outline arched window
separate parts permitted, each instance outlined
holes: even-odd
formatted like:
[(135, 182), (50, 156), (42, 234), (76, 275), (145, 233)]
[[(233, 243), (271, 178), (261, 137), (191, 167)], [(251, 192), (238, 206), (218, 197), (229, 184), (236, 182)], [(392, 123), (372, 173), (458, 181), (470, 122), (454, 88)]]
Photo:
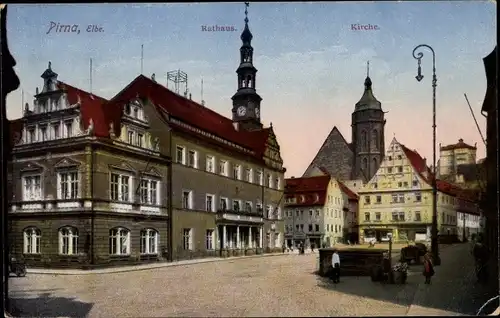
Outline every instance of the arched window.
[(143, 254), (158, 254), (158, 247), (159, 237), (158, 232), (154, 229), (142, 229), (140, 235), (141, 233), (140, 253)]
[(361, 141), (362, 149), (367, 149), (368, 147), (367, 135), (366, 131), (362, 131), (361, 134)]
[(372, 131), (372, 142), (376, 149), (380, 148), (379, 147), (379, 143), (378, 132), (376, 129)]
[(368, 162), (367, 158), (363, 158), (363, 162), (362, 169), (365, 171), (367, 171), (368, 167)]
[(41, 232), (38, 228), (34, 227), (31, 227), (24, 230), (24, 246), (23, 250), (24, 254), (40, 254), (41, 246)]
[(126, 255), (130, 254), (130, 231), (127, 229), (118, 227), (110, 230), (109, 243), (109, 254), (114, 255)]
[(246, 80), (247, 84), (246, 87), (251, 88), (252, 86), (252, 79), (251, 75), (248, 75)]
[(372, 161), (372, 166), (373, 164), (371, 171), (373, 173), (375, 173), (377, 169), (377, 158), (373, 158)]
[(59, 253), (65, 255), (76, 255), (78, 252), (78, 230), (73, 227), (68, 226), (60, 229), (59, 232)]

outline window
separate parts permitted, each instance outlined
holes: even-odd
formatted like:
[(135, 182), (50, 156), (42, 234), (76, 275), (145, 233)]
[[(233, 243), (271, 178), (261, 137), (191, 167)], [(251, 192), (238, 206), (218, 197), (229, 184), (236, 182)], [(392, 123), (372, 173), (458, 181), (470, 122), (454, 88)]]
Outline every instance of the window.
[(224, 176), (227, 176), (227, 166), (228, 162), (224, 160), (221, 160), (219, 164), (219, 173)]
[(59, 230), (59, 253), (65, 255), (76, 255), (78, 252), (78, 229), (71, 227), (64, 227)]
[(378, 188), (378, 184), (376, 183), (377, 182), (373, 183), (373, 188), (377, 189)]
[(420, 222), (421, 220), (421, 212), (419, 211), (415, 211), (415, 221)]
[(180, 164), (185, 164), (185, 148), (181, 146), (177, 146), (176, 149), (176, 162)]
[(309, 216), (312, 217), (313, 215), (313, 210), (309, 210)]
[(58, 195), (58, 199), (76, 199), (78, 196), (78, 187), (79, 183), (78, 178), (78, 172), (59, 172), (58, 175), (58, 183), (59, 187)]
[(408, 182), (404, 181), (406, 182), (403, 182), (403, 186), (406, 187), (408, 187)]
[(401, 188), (402, 186), (402, 182), (398, 182), (398, 187)]
[(392, 156), (389, 156), (388, 159), (389, 160), (391, 161), (392, 160)]
[(72, 121), (69, 121), (65, 122), (66, 133), (66, 137), (69, 138), (73, 136), (73, 123)]
[(206, 156), (206, 171), (212, 173), (216, 172), (214, 170), (215, 158), (212, 156)]
[(26, 134), (27, 141), (28, 143), (32, 143), (36, 142), (36, 133), (34, 128), (28, 128), (27, 131), (27, 136)]
[(377, 195), (376, 198), (376, 203), (380, 204), (382, 202), (381, 197), (381, 195)]
[(197, 168), (197, 152), (193, 150), (189, 150), (188, 159), (188, 166), (192, 168)]
[(23, 201), (30, 201), (41, 200), (42, 198), (41, 180), (41, 176), (39, 175), (30, 175), (22, 177), (23, 181)]
[(315, 224), (315, 231), (318, 232), (319, 232), (319, 224)]
[(115, 228), (110, 230), (109, 243), (109, 255), (126, 255), (130, 254), (130, 233), (128, 229), (122, 228)]
[(143, 204), (159, 205), (158, 186), (159, 181), (147, 179), (143, 179), (141, 180), (140, 189), (140, 203)]
[(60, 124), (58, 123), (54, 123), (52, 126), (52, 135), (54, 139), (60, 138)]
[(137, 140), (136, 145), (139, 147), (143, 147), (143, 136), (144, 138), (143, 134), (138, 133), (137, 136)]
[(215, 196), (210, 194), (207, 194), (206, 197), (206, 211), (211, 212), (215, 211), (214, 203), (215, 199)]
[(158, 254), (158, 241), (159, 236), (157, 231), (154, 229), (143, 229), (140, 233), (141, 238), (140, 247), (140, 253), (143, 254)]
[(422, 197), (421, 199), (421, 193), (415, 193), (415, 202), (421, 202)]
[(370, 196), (364, 196), (365, 202), (365, 204), (370, 204)]
[(278, 189), (279, 191), (280, 187), (280, 178), (278, 177), (276, 177), (275, 181), (275, 185), (276, 189)]
[(186, 250), (192, 250), (193, 246), (192, 239), (192, 229), (186, 228), (184, 229), (183, 230), (183, 249)]
[(267, 205), (266, 208), (266, 212), (265, 217), (268, 217), (266, 218), (271, 219), (272, 217), (272, 212), (271, 214), (272, 207), (269, 205)]
[(127, 133), (128, 139), (128, 143), (133, 145), (134, 143), (134, 134), (135, 136), (134, 132), (129, 130)]
[[(387, 170), (388, 173), (392, 173), (392, 167), (388, 167)], [(390, 157), (389, 157), (390, 158)], [(390, 159), (389, 159), (390, 160)]]
[(207, 230), (206, 231), (206, 249), (209, 250), (214, 250), (214, 230), (210, 229), (209, 229)]
[(310, 224), (308, 226), (308, 231), (311, 232), (313, 231), (313, 226), (314, 225)]
[(124, 201), (129, 202), (131, 199), (131, 177), (127, 175), (123, 175), (112, 173), (111, 176), (110, 186), (111, 188), (110, 192), (111, 200), (120, 201)]
[(241, 178), (241, 166), (237, 164), (236, 163), (233, 167), (233, 178), (237, 180), (240, 180)]
[(398, 195), (397, 194), (393, 194), (392, 196), (392, 200), (391, 203), (397, 203), (398, 201)]
[(398, 173), (402, 173), (403, 171), (403, 167), (401, 166), (399, 166), (397, 167)]
[(139, 111), (138, 107), (134, 107), (133, 110), (133, 117), (137, 119), (139, 118)]
[(399, 221), (404, 221), (405, 219), (405, 213), (403, 212), (399, 212), (398, 215)]
[(253, 175), (252, 170), (251, 168), (247, 168), (245, 173), (246, 175), (246, 181), (251, 182), (249, 183), (253, 182)]
[(261, 170), (257, 172), (257, 178), (260, 186), (261, 185), (262, 187), (263, 183), (263, 171)]
[(412, 183), (413, 186), (418, 186), (418, 180), (413, 180)]
[(233, 211), (238, 212), (240, 209), (240, 201), (238, 200), (233, 200)]
[(182, 208), (185, 209), (193, 209), (192, 195), (192, 191), (188, 190), (184, 190), (182, 193)]
[(375, 219), (376, 221), (380, 221), (381, 219), (381, 213), (380, 212), (376, 212), (375, 215)]
[(40, 254), (41, 242), (41, 231), (37, 228), (32, 227), (24, 230), (24, 246), (23, 250), (24, 254)]
[(262, 205), (258, 200), (256, 203), (256, 208), (257, 212), (261, 212), (263, 211), (262, 209)]
[(252, 202), (248, 201), (246, 201), (245, 204), (245, 211), (248, 212), (252, 212)]
[(404, 203), (405, 201), (404, 194), (398, 194), (398, 202), (400, 203)]
[(220, 199), (220, 203), (218, 204), (220, 204), (219, 209), (223, 211), (226, 211), (228, 207), (228, 199), (226, 198), (221, 197)]
[(320, 210), (316, 210), (316, 217), (319, 217), (320, 215)]
[(370, 221), (370, 214), (371, 213), (367, 212), (365, 214), (365, 221)]
[(392, 221), (398, 221), (398, 212), (393, 212), (392, 215)]
[(40, 128), (41, 140), (39, 141), (46, 141), (48, 140), (47, 131), (47, 126), (45, 125), (43, 126), (41, 126)]
[(270, 188), (272, 188), (272, 179), (270, 174), (268, 174), (266, 178), (266, 185)]
[(402, 159), (402, 156), (401, 155), (397, 155), (397, 159), (400, 160)]

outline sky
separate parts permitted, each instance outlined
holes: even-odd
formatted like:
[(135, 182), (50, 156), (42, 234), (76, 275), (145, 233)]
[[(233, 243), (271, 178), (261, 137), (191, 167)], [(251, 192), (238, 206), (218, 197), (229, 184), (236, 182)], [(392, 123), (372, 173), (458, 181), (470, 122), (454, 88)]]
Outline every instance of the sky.
[[(347, 141), (351, 140), (351, 114), (363, 93), (368, 61), (374, 94), (386, 112), (385, 142), (389, 145), (393, 137), (426, 158), (432, 158), (432, 53), (423, 49), (422, 67), (423, 81), (416, 82), (417, 62), (411, 53), (418, 44), (431, 45), (436, 55), (437, 91), (437, 141), (443, 145), (457, 142), (459, 138), (472, 145), (477, 143), (479, 159), (485, 156), (485, 148), (464, 97), (466, 92), (484, 135), (486, 123), (480, 112), (486, 89), (486, 79), (482, 59), (491, 52), (496, 44), (496, 5), (488, 1), (391, 2), (367, 1), (362, 2), (268, 3), (251, 3), (248, 9), (249, 26), (253, 34), (254, 64), (258, 70), (256, 88), (262, 98), (261, 117), (265, 126), (272, 122), (281, 150), (288, 177), (302, 175), (334, 126), (338, 127)], [(144, 45), (143, 74), (150, 77), (155, 72), (157, 81), (165, 85), (167, 71), (180, 70), (188, 74), (188, 86), (194, 100), (201, 101), (201, 82), (203, 78), (203, 97), (208, 107), (231, 118), (232, 97), (237, 87), (236, 70), (239, 64), (240, 35), (244, 25), (244, 3), (184, 4), (10, 5), (7, 29), (10, 49), (17, 61), (16, 71), (21, 81), (21, 88), (7, 96), (7, 112), (10, 119), (22, 117), (23, 101), (31, 104), (37, 87), (44, 86), (40, 76), (47, 67), (49, 60), (61, 80), (85, 90), (90, 90), (90, 59), (92, 59), (92, 93), (110, 99), (141, 73), (141, 45)], [(81, 33), (55, 32), (56, 26), (49, 33), (50, 25), (77, 25)], [(235, 31), (210, 32), (202, 31), (203, 26), (234, 26)], [(376, 30), (352, 30), (352, 24), (377, 26)], [(88, 25), (95, 25), (101, 32), (87, 32)]]

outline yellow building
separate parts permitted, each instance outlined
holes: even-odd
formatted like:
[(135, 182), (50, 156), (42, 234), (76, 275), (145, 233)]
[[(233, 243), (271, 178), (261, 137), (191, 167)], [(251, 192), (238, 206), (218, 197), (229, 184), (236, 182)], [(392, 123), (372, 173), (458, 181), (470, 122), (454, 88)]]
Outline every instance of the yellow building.
[[(377, 172), (372, 179), (359, 190), (359, 237), (361, 242), (374, 238), (380, 241), (388, 240), (388, 233), (392, 233), (394, 241), (422, 241), (430, 239), (432, 216), (432, 201), (431, 172), (424, 159), (415, 151), (409, 149), (400, 143), (394, 138), (390, 145), (382, 162)], [(457, 235), (456, 201), (455, 197), (456, 187), (443, 181), (438, 180), (438, 227), (440, 236)]]

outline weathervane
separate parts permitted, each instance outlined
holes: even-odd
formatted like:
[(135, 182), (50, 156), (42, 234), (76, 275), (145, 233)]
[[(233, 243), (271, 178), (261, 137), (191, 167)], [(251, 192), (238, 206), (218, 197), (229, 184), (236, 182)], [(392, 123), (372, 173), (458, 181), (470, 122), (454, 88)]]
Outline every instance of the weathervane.
[(369, 77), (369, 61), (367, 61), (367, 77)]
[(247, 10), (249, 6), (249, 2), (245, 2), (245, 23), (248, 23), (249, 19), (248, 21), (248, 10)]

